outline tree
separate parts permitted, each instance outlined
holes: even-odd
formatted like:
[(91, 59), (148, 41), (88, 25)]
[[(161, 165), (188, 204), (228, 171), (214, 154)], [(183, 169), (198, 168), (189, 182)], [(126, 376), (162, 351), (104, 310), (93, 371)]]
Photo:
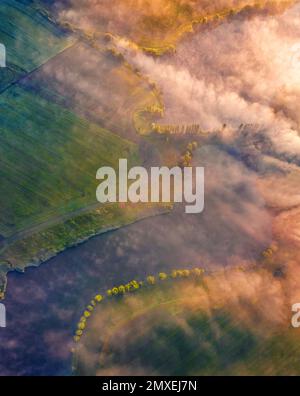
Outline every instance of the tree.
[(190, 271), (188, 270), (183, 270), (182, 273), (183, 278), (184, 277), (188, 277), (190, 275)]
[(80, 322), (77, 327), (78, 327), (79, 330), (84, 330), (86, 327), (86, 323), (84, 322)]
[(190, 142), (187, 146), (187, 150), (191, 152), (193, 151), (193, 144), (191, 143)]
[(164, 280), (167, 279), (167, 274), (162, 272), (160, 273), (159, 274), (159, 278), (160, 280)]
[(103, 300), (103, 296), (99, 294), (100, 295), (96, 295), (95, 297), (95, 301), (99, 303), (100, 302)]
[(201, 276), (203, 272), (203, 270), (198, 268), (194, 268), (192, 271), (192, 273), (196, 276)]
[(125, 286), (121, 285), (120, 285), (118, 289), (119, 289), (119, 293), (122, 294), (124, 294), (126, 291)]
[(148, 284), (153, 285), (155, 284), (155, 277), (153, 276), (148, 276), (147, 279)]
[(119, 294), (119, 290), (118, 287), (114, 287), (112, 290), (112, 294), (114, 295), (118, 295)]
[(134, 280), (130, 282), (131, 285), (134, 290), (135, 290), (139, 289), (140, 285), (139, 284), (136, 280)]
[(89, 311), (84, 311), (84, 316), (87, 318), (89, 318), (91, 314)]

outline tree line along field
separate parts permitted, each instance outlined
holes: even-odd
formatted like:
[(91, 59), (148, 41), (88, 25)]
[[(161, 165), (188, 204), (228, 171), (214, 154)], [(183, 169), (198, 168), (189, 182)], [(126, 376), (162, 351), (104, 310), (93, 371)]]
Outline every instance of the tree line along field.
[[(67, 28), (73, 30), (80, 29), (89, 34), (96, 34), (109, 31), (111, 34), (128, 39), (142, 50), (155, 56), (160, 56), (174, 52), (179, 41), (199, 27), (210, 25), (214, 25), (240, 14), (260, 13), (266, 9), (270, 12), (280, 12), (295, 0), (271, 0), (249, 1), (238, 0), (228, 6), (222, 2), (215, 3), (211, 2), (199, 2), (191, 0), (154, 0), (150, 2), (146, 0), (137, 1), (133, 0), (113, 0), (108, 3), (106, 0), (99, 0), (94, 6), (93, 15), (89, 14), (89, 4), (73, 4), (73, 14), (64, 13), (60, 17), (61, 24)], [(117, 9), (117, 13), (110, 12)], [(84, 23), (89, 20), (89, 24)]]
[[(263, 300), (257, 301), (257, 295), (251, 293), (251, 286), (258, 285), (257, 280), (268, 281), (271, 289), (278, 281), (265, 269), (245, 270), (239, 268), (227, 269), (225, 274), (220, 271), (214, 274), (201, 275), (199, 271), (195, 274), (194, 270), (179, 270), (157, 276), (149, 276), (144, 282), (132, 281), (128, 290), (122, 285), (95, 296), (84, 311), (76, 332), (73, 354), (73, 370), (76, 375), (220, 375), (299, 375), (299, 333), (289, 325), (289, 305), (283, 307), (283, 311), (271, 314), (272, 305), (265, 305), (270, 296), (274, 299), (274, 290), (267, 290), (264, 283), (256, 290)], [(286, 287), (285, 280), (280, 279), (281, 286)], [(287, 313), (286, 323), (281, 317)]]

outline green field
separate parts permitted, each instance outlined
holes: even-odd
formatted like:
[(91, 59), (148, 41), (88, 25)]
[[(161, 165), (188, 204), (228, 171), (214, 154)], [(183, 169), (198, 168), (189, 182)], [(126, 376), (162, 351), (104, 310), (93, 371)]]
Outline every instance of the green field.
[(0, 43), (5, 45), (7, 53), (7, 68), (0, 68), (0, 92), (4, 89), (11, 83), (30, 72), (74, 42), (74, 40), (65, 33), (52, 21), (47, 16), (45, 12), (40, 8), (38, 9), (33, 6), (32, 2), (26, 1), (2, 0), (0, 4)]
[(0, 96), (1, 129), (0, 134), (0, 175), (1, 179), (0, 212), (1, 221), (0, 226), (0, 234), (8, 236), (35, 223), (45, 221), (51, 217), (65, 213), (96, 202), (95, 192), (97, 187), (96, 172), (99, 167), (106, 165), (117, 168), (119, 158), (128, 158), (138, 162), (137, 150), (134, 144), (124, 140), (88, 121), (19, 87), (15, 86)]

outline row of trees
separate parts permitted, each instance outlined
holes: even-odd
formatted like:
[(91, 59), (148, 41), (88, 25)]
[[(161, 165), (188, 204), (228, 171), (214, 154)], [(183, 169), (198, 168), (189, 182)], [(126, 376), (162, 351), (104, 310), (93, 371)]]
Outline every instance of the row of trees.
[[(139, 281), (133, 280), (125, 285), (116, 286), (111, 289), (107, 290), (106, 297), (109, 298), (116, 296), (121, 296), (127, 293), (131, 293), (136, 291), (145, 286), (151, 286), (156, 284), (160, 281), (166, 281), (167, 279), (186, 278), (191, 277), (189, 276), (199, 277), (204, 274), (205, 270), (201, 268), (195, 268), (190, 270), (186, 269), (180, 270), (174, 270), (169, 274), (163, 273), (165, 272), (160, 272), (157, 277), (150, 275), (147, 277), (145, 281)], [(90, 317), (96, 306), (106, 298), (102, 295), (98, 293), (90, 302), (84, 311), (78, 323), (76, 331), (74, 336), (74, 340), (76, 343), (79, 342), (85, 330), (87, 325), (87, 321)]]
[(187, 134), (205, 134), (205, 130), (204, 132), (199, 124), (179, 125), (151, 123), (151, 129), (153, 133), (164, 134), (186, 135)]
[(193, 152), (198, 148), (198, 143), (195, 141), (189, 143), (188, 144), (184, 153), (180, 158), (179, 162), (179, 166), (184, 167), (192, 166), (191, 165), (193, 156)]

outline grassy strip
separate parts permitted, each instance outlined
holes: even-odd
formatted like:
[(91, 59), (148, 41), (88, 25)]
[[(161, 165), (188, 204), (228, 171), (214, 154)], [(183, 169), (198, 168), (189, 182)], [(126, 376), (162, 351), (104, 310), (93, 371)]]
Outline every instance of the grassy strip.
[(0, 257), (0, 275), (2, 274), (2, 283), (0, 278), (0, 296), (4, 297), (5, 285), (5, 278), (4, 274), (11, 270), (17, 270), (22, 271), (29, 266), (36, 266), (49, 259), (65, 249), (83, 242), (95, 235), (124, 226), (147, 217), (159, 214), (165, 213), (170, 210), (170, 206), (166, 205), (142, 204), (122, 204), (121, 208), (119, 204), (106, 204), (98, 207), (92, 211), (82, 214), (29, 236), (16, 241), (4, 249)]

